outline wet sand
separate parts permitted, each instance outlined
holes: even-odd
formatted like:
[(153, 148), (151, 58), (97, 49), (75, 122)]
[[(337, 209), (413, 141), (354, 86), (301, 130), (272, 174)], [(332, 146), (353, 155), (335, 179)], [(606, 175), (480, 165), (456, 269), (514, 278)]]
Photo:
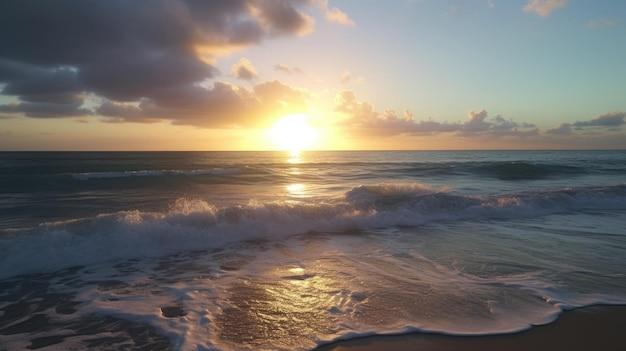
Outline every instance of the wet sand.
[(405, 351), (450, 351), (454, 350), (475, 351), (512, 351), (531, 350), (535, 351), (546, 350), (554, 351), (559, 350), (578, 351), (576, 350), (621, 351), (626, 350), (626, 306), (593, 306), (564, 312), (557, 321), (546, 325), (534, 327), (525, 331), (512, 334), (476, 336), (452, 336), (436, 334), (414, 333), (402, 335), (376, 336), (366, 337), (333, 343), (319, 347), (316, 351), (380, 351), (384, 350)]

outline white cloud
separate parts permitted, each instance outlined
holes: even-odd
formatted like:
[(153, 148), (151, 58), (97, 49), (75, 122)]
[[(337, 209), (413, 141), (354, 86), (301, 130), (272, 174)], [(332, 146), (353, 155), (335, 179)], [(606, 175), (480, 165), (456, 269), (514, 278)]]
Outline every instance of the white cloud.
[(319, 0), (319, 5), (324, 13), (326, 19), (331, 22), (339, 24), (345, 26), (354, 26), (355, 22), (343, 11), (335, 7), (330, 7), (328, 0)]
[(550, 15), (554, 10), (567, 6), (568, 0), (531, 0), (524, 6), (523, 10), (526, 12), (531, 12), (543, 17)]

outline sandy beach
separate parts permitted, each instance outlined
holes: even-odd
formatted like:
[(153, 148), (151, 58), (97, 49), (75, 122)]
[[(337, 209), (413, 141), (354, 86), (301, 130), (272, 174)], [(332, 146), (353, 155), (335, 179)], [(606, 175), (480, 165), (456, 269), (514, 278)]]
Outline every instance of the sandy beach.
[(541, 350), (593, 350), (614, 351), (626, 349), (626, 306), (593, 306), (565, 312), (555, 322), (545, 325), (535, 327), (519, 333), (499, 335), (473, 336), (454, 336), (434, 334), (414, 333), (402, 335), (374, 336), (338, 342), (322, 346), (317, 351), (375, 351), (386, 350), (407, 351), (411, 350), (432, 351), (464, 350), (469, 351), (489, 351), (504, 350), (513, 351), (532, 350), (536, 351)]

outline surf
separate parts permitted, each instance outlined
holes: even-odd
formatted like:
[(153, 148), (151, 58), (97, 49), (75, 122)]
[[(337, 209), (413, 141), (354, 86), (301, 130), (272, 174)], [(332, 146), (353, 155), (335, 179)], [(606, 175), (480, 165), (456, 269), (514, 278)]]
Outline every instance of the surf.
[(82, 265), (123, 258), (162, 256), (188, 250), (218, 248), (236, 242), (255, 239), (275, 240), (294, 235), (310, 233), (335, 233), (401, 226), (418, 226), (430, 223), (493, 219), (498, 220), (544, 216), (551, 214), (592, 210), (626, 210), (626, 185), (562, 188), (549, 190), (506, 193), (494, 195), (467, 195), (444, 188), (434, 188), (418, 183), (384, 183), (356, 186), (339, 197), (330, 197), (320, 200), (251, 202), (219, 207), (203, 199), (181, 198), (172, 203), (167, 211), (143, 211), (139, 209), (102, 214), (92, 217), (44, 223), (32, 228), (0, 231), (0, 277), (55, 270), (75, 265)]

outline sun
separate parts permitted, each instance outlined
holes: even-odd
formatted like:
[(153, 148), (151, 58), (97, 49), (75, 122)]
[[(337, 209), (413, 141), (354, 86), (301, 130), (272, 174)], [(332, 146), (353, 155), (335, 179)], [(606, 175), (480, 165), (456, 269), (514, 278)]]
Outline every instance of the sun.
[(269, 131), (269, 137), (274, 145), (281, 150), (289, 151), (293, 154), (296, 154), (303, 150), (309, 149), (313, 147), (317, 140), (318, 134), (317, 130), (309, 124), (307, 115), (303, 114), (292, 114), (284, 117), (278, 120)]

